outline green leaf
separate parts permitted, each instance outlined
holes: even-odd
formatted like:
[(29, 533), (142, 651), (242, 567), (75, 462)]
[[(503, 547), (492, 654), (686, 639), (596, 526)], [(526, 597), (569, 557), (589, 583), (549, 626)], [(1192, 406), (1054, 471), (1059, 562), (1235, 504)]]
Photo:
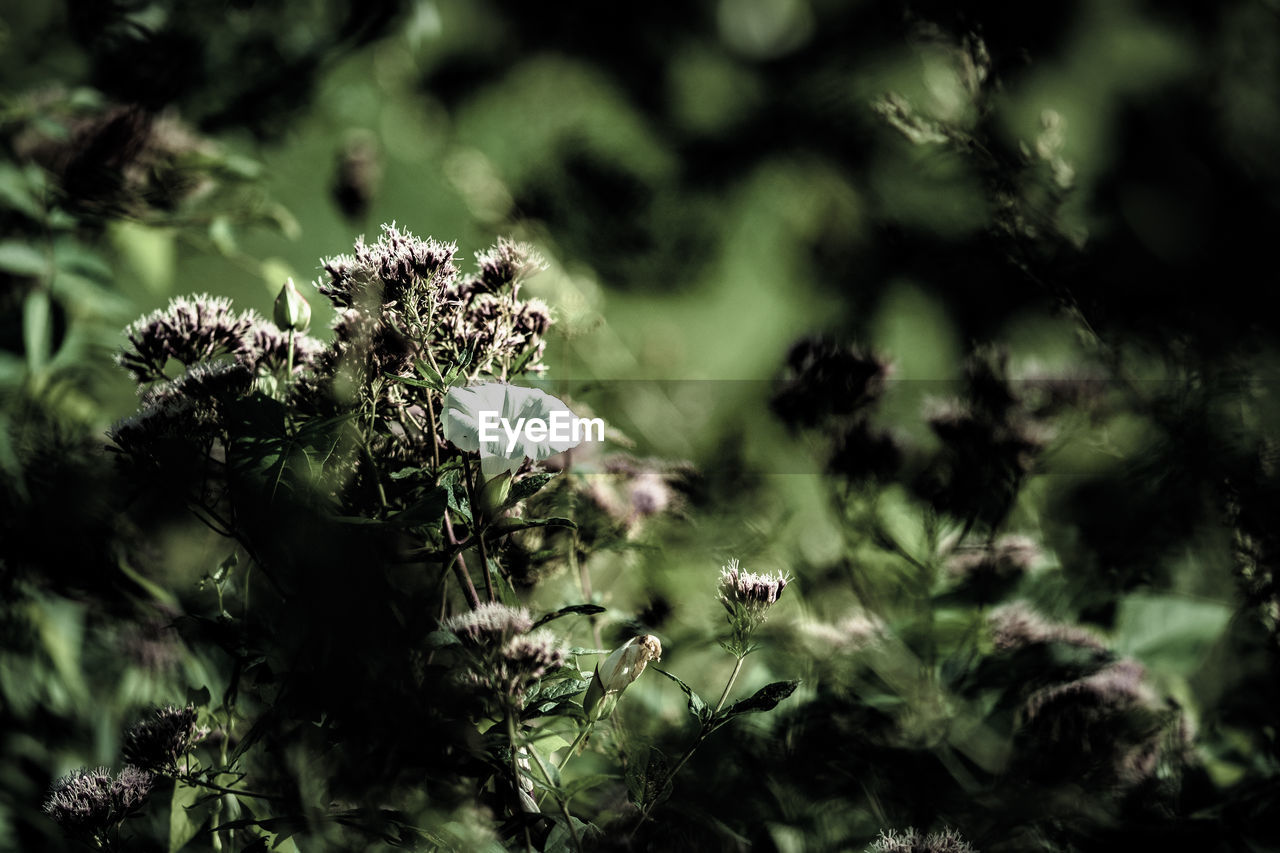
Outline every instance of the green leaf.
[(628, 795), (632, 803), (642, 810), (649, 808), (666, 800), (672, 792), (672, 782), (669, 770), (669, 763), (664, 753), (656, 747), (650, 747), (647, 759), (643, 765), (638, 763), (630, 767), (627, 774)]
[(1193, 673), (1225, 629), (1232, 615), (1232, 609), (1224, 604), (1169, 595), (1151, 595), (1135, 594), (1127, 597), (1120, 603), (1116, 619), (1114, 642), (1116, 652), (1136, 658), (1150, 668), (1187, 676)]
[(615, 781), (621, 778), (616, 774), (596, 773), (575, 779), (563, 786), (563, 797), (567, 801), (584, 791), (605, 783)]
[(494, 535), (505, 535), (527, 529), (541, 527), (560, 527), (574, 529), (578, 526), (570, 519), (559, 517), (552, 517), (540, 519), (524, 519), (518, 518), (504, 519), (493, 526)]
[(524, 351), (510, 367), (508, 371), (508, 375), (515, 376), (521, 373), (526, 365), (528, 364), (537, 351), (535, 347), (529, 347)]
[(46, 274), (49, 268), (49, 261), (45, 253), (34, 247), (16, 240), (8, 240), (0, 243), (0, 270), (17, 276), (40, 277)]
[[(543, 848), (544, 853), (573, 853), (577, 849), (573, 844), (573, 838), (562, 817), (553, 817), (554, 825), (548, 836)], [(584, 844), (590, 839), (593, 843), (601, 838), (603, 834), (601, 830), (593, 824), (586, 823), (571, 815), (569, 819), (573, 822), (574, 829), (580, 842)]]
[(230, 219), (225, 213), (214, 216), (208, 227), (208, 235), (216, 250), (222, 255), (228, 257), (234, 256), (238, 250), (233, 227)]
[(39, 371), (49, 360), (52, 354), (53, 332), (50, 294), (44, 288), (38, 288), (28, 293), (23, 305), (23, 321), (24, 343), (29, 369), (33, 372)]
[(201, 790), (195, 787), (176, 782), (171, 800), (169, 826), (169, 853), (175, 853), (185, 847), (200, 831), (210, 812), (210, 804), (208, 800), (202, 803), (197, 802), (201, 796)]
[(447, 505), (449, 495), (446, 489), (437, 486), (429, 489), (421, 499), (405, 509), (390, 516), (387, 522), (398, 525), (412, 525), (424, 523), (437, 525), (442, 518)]
[(567, 615), (575, 614), (592, 615), (605, 612), (606, 608), (593, 604), (578, 604), (564, 607), (556, 611), (546, 614), (535, 622), (534, 628), (539, 627), (549, 622)]
[(409, 386), (426, 388), (431, 390), (440, 391), (440, 387), (430, 382), (402, 376), (390, 373), (384, 373), (384, 376), (392, 380)]
[(710, 707), (685, 683), (681, 679), (670, 673), (657, 667), (650, 667), (675, 682), (685, 694), (688, 700), (688, 711), (704, 725), (710, 721), (713, 713)]
[(0, 206), (21, 212), (31, 219), (39, 221), (42, 215), (42, 210), (27, 174), (8, 162), (0, 162)]
[(458, 469), (452, 469), (444, 473), (438, 480), (438, 485), (447, 491), (447, 503), (448, 509), (469, 523), (472, 521), (471, 508), (462, 471)]
[(457, 636), (451, 632), (446, 630), (437, 630), (429, 633), (426, 637), (426, 645), (428, 649), (437, 649), (455, 645), (460, 645), (461, 642)]
[(490, 557), (487, 561), (487, 567), (495, 589), (498, 594), (501, 603), (509, 607), (517, 608), (521, 606), (520, 600), (509, 580), (504, 576), (499, 563), (495, 558)]
[(509, 507), (529, 498), (541, 491), (547, 484), (558, 475), (554, 473), (533, 473), (512, 484), (505, 505)]
[(443, 394), (447, 389), (447, 384), (445, 380), (434, 366), (429, 363), (419, 359), (415, 363), (415, 367), (418, 372), (426, 382), (426, 386)]
[(718, 720), (720, 724), (742, 714), (766, 712), (772, 710), (782, 701), (790, 696), (800, 684), (800, 680), (790, 680), (771, 683), (762, 688), (750, 697), (734, 703), (724, 710), (719, 716)]

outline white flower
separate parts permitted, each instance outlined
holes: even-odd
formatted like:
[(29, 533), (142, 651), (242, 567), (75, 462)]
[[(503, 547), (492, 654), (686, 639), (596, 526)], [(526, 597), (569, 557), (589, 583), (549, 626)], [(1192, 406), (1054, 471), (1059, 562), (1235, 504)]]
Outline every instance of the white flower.
[(564, 402), (540, 390), (499, 383), (488, 383), (467, 388), (451, 388), (444, 399), (443, 428), (445, 437), (463, 451), (479, 451), (483, 476), (489, 480), (504, 472), (514, 473), (526, 458), (537, 462), (578, 446), (584, 437), (576, 418)]
[[(617, 696), (641, 674), (649, 661), (660, 661), (662, 650), (660, 640), (654, 635), (644, 635), (635, 637), (616, 649), (601, 663), (597, 665), (591, 684), (584, 698), (584, 707), (590, 719), (600, 708), (606, 698)], [(608, 715), (606, 710), (601, 716)]]

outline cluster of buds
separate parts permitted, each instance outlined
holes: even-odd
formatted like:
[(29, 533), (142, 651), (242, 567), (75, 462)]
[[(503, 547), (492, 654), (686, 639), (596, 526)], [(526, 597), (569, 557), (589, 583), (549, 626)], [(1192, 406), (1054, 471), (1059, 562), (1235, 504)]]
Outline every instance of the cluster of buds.
[(1106, 652), (1106, 645), (1092, 632), (1080, 626), (1050, 621), (1036, 611), (1025, 601), (1019, 600), (992, 609), (987, 618), (995, 647), (998, 651), (1010, 652), (1029, 647), (1057, 643), (1102, 652)]
[(662, 647), (658, 637), (648, 634), (634, 637), (613, 651), (602, 663), (597, 665), (590, 684), (584, 696), (583, 706), (588, 720), (595, 721), (609, 716), (623, 691), (642, 674), (649, 661), (661, 661)]
[(949, 828), (938, 832), (927, 834), (921, 833), (913, 828), (909, 828), (904, 831), (882, 830), (879, 836), (869, 849), (873, 853), (974, 853), (974, 848), (968, 843), (954, 830)]
[(1041, 779), (1084, 778), (1094, 784), (1122, 788), (1153, 779), (1162, 761), (1182, 761), (1191, 750), (1193, 733), (1188, 720), (1172, 705), (1162, 701), (1147, 679), (1144, 667), (1134, 660), (1122, 658), (1085, 677), (1040, 689), (1029, 697), (1021, 711), (1019, 737), (1021, 760), (1029, 773)]
[(135, 766), (125, 766), (114, 778), (107, 768), (79, 769), (59, 779), (53, 784), (43, 807), (44, 812), (68, 834), (94, 847), (103, 847), (122, 822), (135, 813), (145, 802), (153, 787), (154, 777), (146, 771)]
[(167, 706), (153, 710), (151, 716), (135, 724), (125, 735), (123, 750), (125, 758), (131, 763), (147, 770), (162, 775), (173, 776), (179, 774), (179, 761), (190, 753), (208, 734), (209, 730), (197, 724), (198, 712), (193, 706), (182, 707)]
[(508, 607), (498, 603), (485, 603), (476, 609), (445, 620), (441, 627), (456, 636), (466, 653), (468, 668), (466, 681), (494, 695), (506, 706), (519, 707), (528, 686), (547, 674), (564, 666), (568, 656), (558, 638), (546, 630), (532, 631), (533, 621), (526, 609)]
[(767, 619), (768, 612), (777, 602), (791, 580), (785, 574), (764, 574), (741, 571), (738, 559), (731, 559), (721, 571), (719, 586), (719, 600), (727, 611), (731, 635), (723, 644), (729, 652), (740, 657), (744, 656), (752, 650), (750, 639), (755, 630)]

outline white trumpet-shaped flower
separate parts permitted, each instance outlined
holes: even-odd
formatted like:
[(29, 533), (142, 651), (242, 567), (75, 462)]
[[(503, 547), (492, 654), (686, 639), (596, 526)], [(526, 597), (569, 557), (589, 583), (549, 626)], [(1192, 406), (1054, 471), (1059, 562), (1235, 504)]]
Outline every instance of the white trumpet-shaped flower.
[(466, 388), (450, 388), (444, 400), (443, 427), (445, 438), (464, 451), (479, 451), (483, 476), (488, 480), (504, 472), (514, 473), (526, 458), (539, 461), (578, 446), (583, 440), (582, 427), (567, 405), (557, 398), (540, 390), (501, 383), (488, 383)]

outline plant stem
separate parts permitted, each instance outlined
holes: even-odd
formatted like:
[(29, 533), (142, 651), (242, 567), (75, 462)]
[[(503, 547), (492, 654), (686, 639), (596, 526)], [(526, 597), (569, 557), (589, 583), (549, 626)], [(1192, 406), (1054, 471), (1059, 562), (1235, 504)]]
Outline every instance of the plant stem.
[[(469, 574), (462, 554), (460, 550), (455, 554), (454, 563), (455, 573), (458, 577), (461, 587), (468, 601), (470, 609), (475, 610), (480, 606), (480, 599)], [(455, 545), (459, 544), (452, 525), (449, 511), (446, 509), (444, 519), (446, 531), (450, 544)]]
[[(517, 745), (516, 716), (513, 708), (507, 707), (506, 720), (510, 753), (510, 768), (513, 776), (512, 781), (514, 797), (518, 807), (523, 811), (522, 795), (523, 790), (520, 784), (521, 775), (519, 766)], [(524, 831), (525, 846), (527, 853), (533, 853), (531, 838), (527, 826)]]
[[(589, 734), (593, 725), (592, 723), (587, 723), (583, 727), (575, 739), (570, 746), (565, 756), (557, 768), (561, 771), (564, 769), (575, 754), (578, 748), (585, 740)], [(546, 792), (537, 801), (540, 806), (546, 796)]]
[[(477, 524), (474, 533), (477, 548), (477, 552), (481, 562), (487, 595), (490, 602), (497, 602), (497, 595), (489, 567), (489, 562), (483, 534), (483, 525)], [(478, 490), (477, 484), (479, 481), (474, 475), (469, 458), (464, 458), (463, 462), (464, 474), (470, 498), (473, 516), (479, 519)]]
[(239, 789), (233, 789), (186, 774), (178, 776), (178, 780), (192, 787), (202, 787), (216, 792), (255, 799), (260, 799), (270, 801), (279, 801), (280, 797)]
[(746, 656), (738, 656), (735, 666), (716, 706), (715, 711), (717, 713), (721, 710), (739, 674)]
[[(672, 783), (677, 773), (690, 759), (696, 750), (718, 726), (714, 725), (709, 728), (704, 725), (695, 741), (666, 775), (666, 778), (658, 788), (659, 792), (668, 785)], [(739, 655), (737, 659), (733, 670), (727, 682), (715, 709), (715, 715), (720, 712), (740, 672), (746, 655)], [(632, 837), (648, 818), (656, 803), (650, 804), (643, 810), (639, 821), (629, 834), (628, 838)]]
[(559, 796), (559, 792), (555, 790), (548, 769), (534, 746), (530, 744), (528, 751), (538, 766), (547, 784), (549, 791), (553, 793), (562, 815), (565, 819), (575, 850), (582, 853), (583, 848), (565, 801)]
[[(589, 571), (585, 563), (580, 562), (578, 558), (578, 533), (576, 527), (570, 534), (568, 557), (571, 570), (575, 571), (578, 576), (584, 603), (593, 603), (593, 597), (592, 586)], [(602, 643), (599, 623), (595, 614), (589, 614), (588, 619), (592, 632), (593, 640), (596, 648), (600, 647)]]

